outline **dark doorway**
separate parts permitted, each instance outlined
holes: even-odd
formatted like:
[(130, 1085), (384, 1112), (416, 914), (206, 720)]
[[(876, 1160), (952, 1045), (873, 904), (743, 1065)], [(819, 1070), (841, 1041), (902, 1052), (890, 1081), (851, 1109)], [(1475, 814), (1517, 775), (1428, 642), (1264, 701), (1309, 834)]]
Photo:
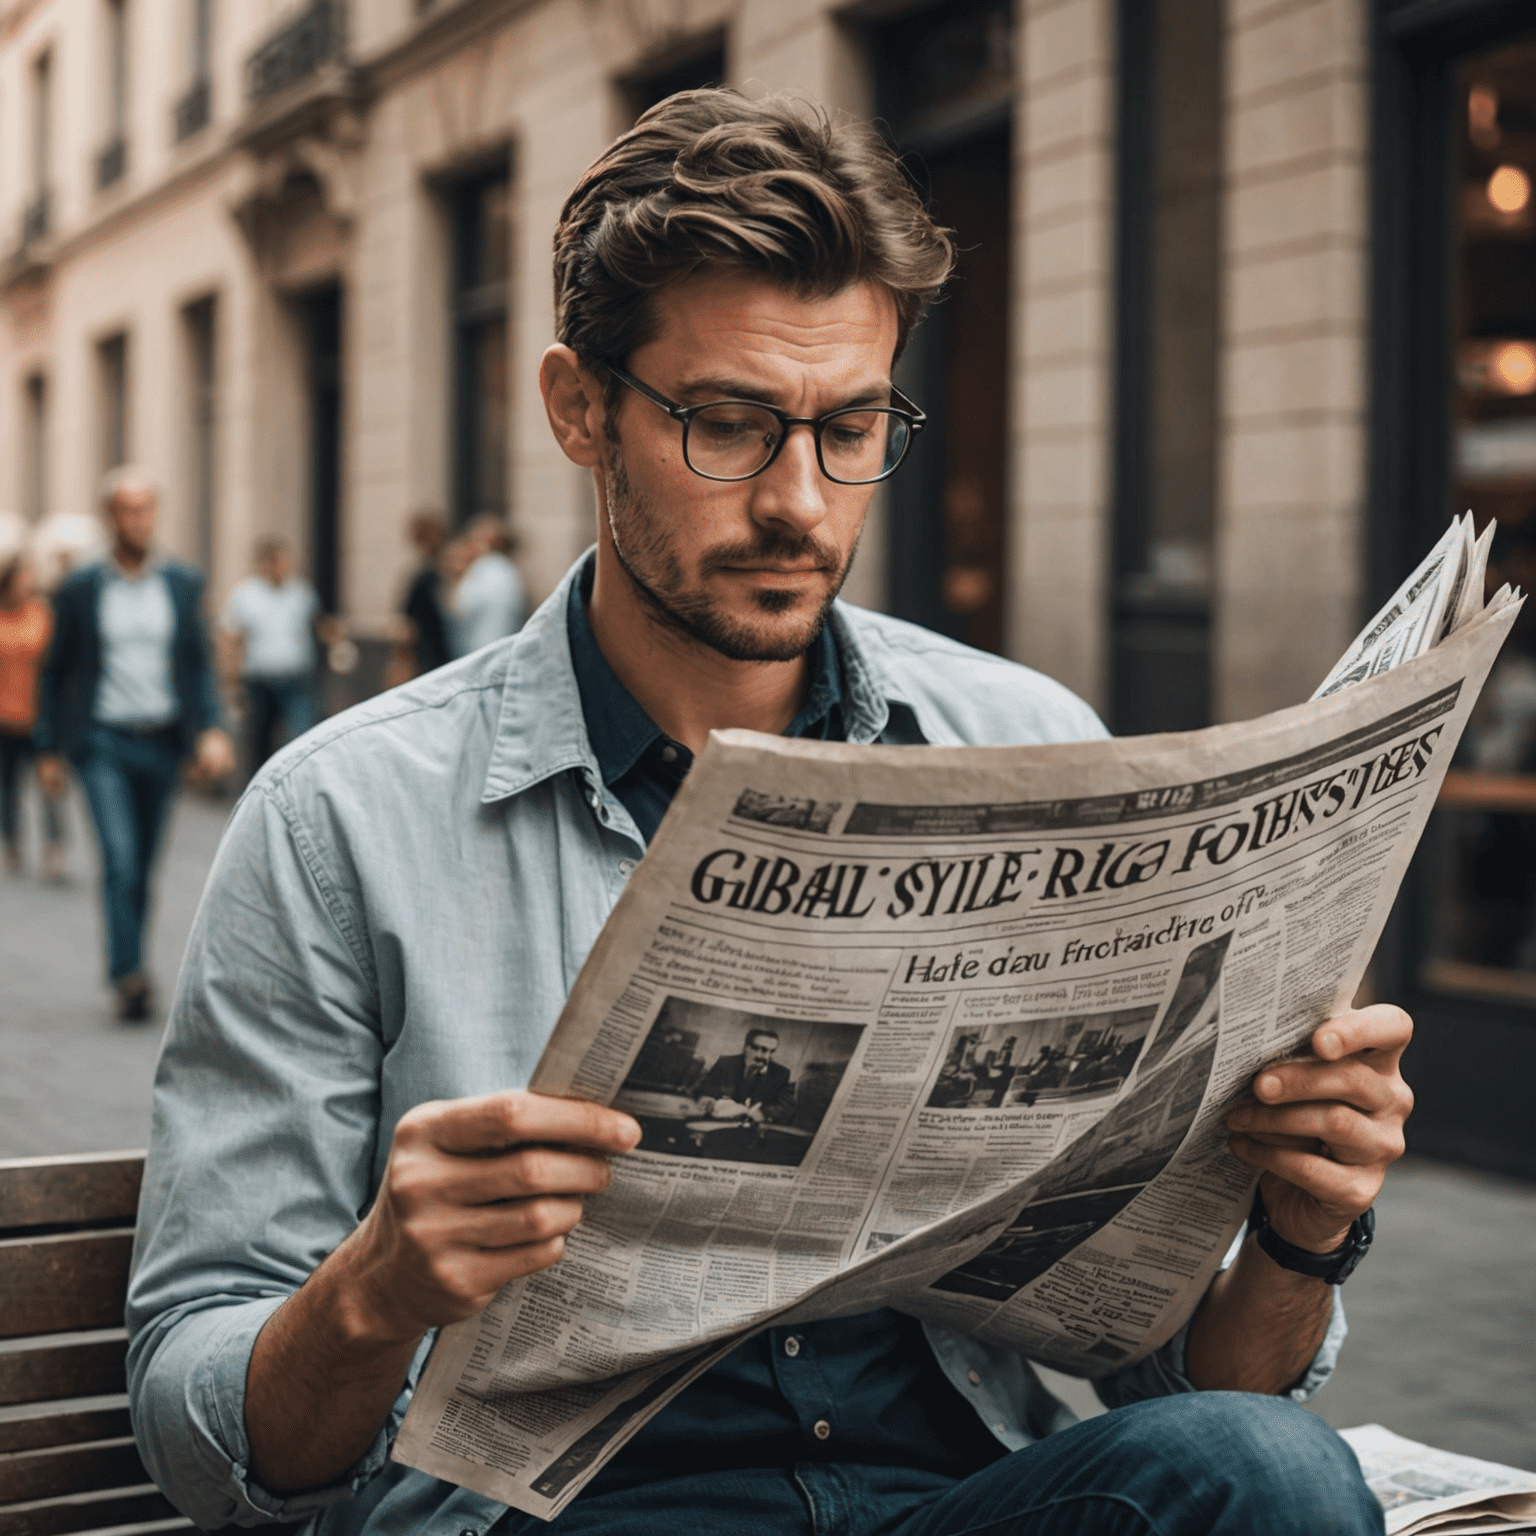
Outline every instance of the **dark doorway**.
[[(1470, 507), (1479, 528), (1499, 522), (1489, 566), (1490, 584), (1536, 585), (1536, 24), (1528, 0), (1449, 0), (1433, 8), (1381, 0), (1377, 8), (1372, 382), (1371, 603), (1391, 592), (1455, 514)], [(1413, 1013), (1417, 1031), (1403, 1068), (1418, 1097), (1408, 1136), (1413, 1149), (1536, 1179), (1536, 1122), (1528, 1101), (1536, 1064), (1536, 613), (1527, 610), (1495, 666), (1446, 782), (1378, 955), (1378, 990)]]
[(1217, 496), (1218, 362), (1220, 295), (1220, 145), (1222, 129), (1222, 0), (1121, 0), (1115, 502), (1111, 722), (1120, 735), (1202, 727), (1210, 718), (1212, 569)]
[(994, 0), (930, 8), (871, 29), (879, 115), (935, 219), (955, 231), (959, 257), (948, 295), (913, 335), (897, 371), (897, 384), (929, 414), (929, 425), (891, 485), (887, 601), (891, 612), (986, 650), (1002, 649), (1005, 621), (1004, 549), (1006, 512), (1011, 208), (1011, 8)]
[(310, 444), (309, 487), (311, 576), (324, 612), (337, 613), (340, 605), (340, 509), (342, 477), (342, 346), (343, 296), (341, 284), (330, 284), (306, 294), (300, 301), (306, 346)]

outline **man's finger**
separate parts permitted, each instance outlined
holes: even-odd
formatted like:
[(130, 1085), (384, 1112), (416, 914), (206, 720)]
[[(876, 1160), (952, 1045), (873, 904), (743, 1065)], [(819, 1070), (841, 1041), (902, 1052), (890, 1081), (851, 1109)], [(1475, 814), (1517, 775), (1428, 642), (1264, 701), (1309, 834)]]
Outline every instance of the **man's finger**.
[(1248, 1106), (1232, 1112), (1227, 1121), (1229, 1129), (1273, 1145), (1304, 1145), (1315, 1151), (1322, 1144), (1333, 1161), (1348, 1164), (1386, 1164), (1400, 1156), (1404, 1147), (1400, 1120), (1375, 1120), (1340, 1104), (1311, 1103), (1276, 1109)]
[(1240, 1134), (1229, 1137), (1229, 1145), (1234, 1155), (1248, 1166), (1271, 1172), (1308, 1195), (1327, 1211), (1345, 1220), (1352, 1220), (1372, 1204), (1381, 1187), (1384, 1173), (1378, 1168), (1337, 1163), (1321, 1155), (1286, 1147), (1271, 1146)]
[(640, 1141), (640, 1127), (630, 1116), (602, 1105), (517, 1090), (497, 1094), (424, 1106), (401, 1120), (402, 1128), (422, 1112), (410, 1130), (425, 1132), (432, 1145), (445, 1152), (461, 1155), (491, 1155), (530, 1142), (567, 1146), (614, 1156), (629, 1150)]
[(1407, 1108), (1412, 1099), (1397, 1072), (1389, 1067), (1379, 1070), (1356, 1056), (1337, 1063), (1319, 1062), (1293, 1063), (1263, 1071), (1254, 1082), (1253, 1097), (1261, 1105), (1286, 1105), (1315, 1101), (1335, 1101), (1372, 1114)]
[(1378, 1004), (1365, 1009), (1351, 1010), (1323, 1022), (1313, 1034), (1311, 1041), (1313, 1051), (1320, 1059), (1334, 1061), (1361, 1051), (1401, 1052), (1408, 1044), (1413, 1034), (1412, 1019), (1403, 1009), (1390, 1004)]

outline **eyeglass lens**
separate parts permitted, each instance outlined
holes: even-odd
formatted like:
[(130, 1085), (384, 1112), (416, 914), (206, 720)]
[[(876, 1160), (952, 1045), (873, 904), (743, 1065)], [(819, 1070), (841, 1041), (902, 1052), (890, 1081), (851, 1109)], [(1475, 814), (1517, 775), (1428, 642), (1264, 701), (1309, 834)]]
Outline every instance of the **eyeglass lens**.
[[(766, 466), (777, 450), (784, 428), (772, 413), (746, 403), (720, 403), (696, 412), (690, 419), (686, 445), (689, 463), (696, 472), (723, 479), (747, 479)], [(879, 480), (898, 464), (904, 452), (910, 429), (906, 418), (881, 408), (846, 410), (828, 418), (820, 425), (819, 442), (822, 467), (829, 478), (846, 484)]]

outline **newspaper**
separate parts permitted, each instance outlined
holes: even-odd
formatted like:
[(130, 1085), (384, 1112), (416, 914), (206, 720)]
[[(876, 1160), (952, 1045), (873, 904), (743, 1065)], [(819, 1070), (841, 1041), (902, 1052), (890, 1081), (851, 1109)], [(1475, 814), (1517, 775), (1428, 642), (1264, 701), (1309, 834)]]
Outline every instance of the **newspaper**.
[(1376, 1424), (1339, 1431), (1359, 1460), (1365, 1481), (1383, 1507), (1387, 1536), (1470, 1536), (1475, 1533), (1536, 1532), (1536, 1474), (1436, 1449), (1404, 1438)]
[(552, 1519), (636, 1429), (714, 1362), (760, 1329), (890, 1305), (1087, 1378), (1115, 1372), (1161, 1346), (1188, 1319), (1247, 1214), (1256, 1175), (1228, 1151), (1223, 1120), (1262, 1064), (1302, 1049), (1319, 1020), (1350, 1005), (1474, 701), (1520, 604), (1507, 589), (1484, 606), (1469, 519), (1454, 526), (1389, 612), (1346, 653), (1353, 682), (1261, 720), (1188, 733), (1041, 747), (890, 747), (808, 742), (733, 730), (713, 735), (586, 961), (531, 1083), (537, 1091), (616, 1104), (644, 1129), (551, 1268), (508, 1284), (483, 1314), (440, 1333), (394, 1448), (395, 1458), (532, 1514)]

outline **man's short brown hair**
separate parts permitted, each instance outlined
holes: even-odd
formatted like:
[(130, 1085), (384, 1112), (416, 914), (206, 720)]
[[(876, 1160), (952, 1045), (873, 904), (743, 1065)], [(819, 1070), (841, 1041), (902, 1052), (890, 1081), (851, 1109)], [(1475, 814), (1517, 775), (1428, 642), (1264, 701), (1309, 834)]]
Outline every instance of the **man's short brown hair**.
[(588, 169), (563, 207), (554, 242), (556, 336), (587, 362), (624, 364), (655, 332), (650, 295), (668, 283), (701, 271), (725, 269), (759, 273), (806, 298), (828, 297), (859, 281), (874, 280), (892, 292), (898, 315), (897, 354), (950, 273), (954, 252), (948, 234), (931, 220), (890, 149), (866, 124), (837, 122), (782, 94), (751, 101), (730, 88), (679, 92), (648, 111)]

